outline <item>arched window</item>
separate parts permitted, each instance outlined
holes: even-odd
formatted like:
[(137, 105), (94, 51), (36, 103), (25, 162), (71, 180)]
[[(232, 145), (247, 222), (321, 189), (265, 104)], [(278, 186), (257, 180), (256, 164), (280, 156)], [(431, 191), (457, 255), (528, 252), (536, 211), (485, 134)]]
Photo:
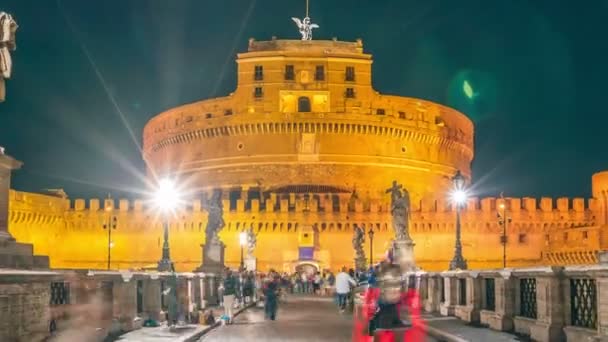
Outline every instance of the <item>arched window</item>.
[(311, 112), (311, 108), (310, 99), (307, 97), (303, 96), (298, 98), (298, 112)]

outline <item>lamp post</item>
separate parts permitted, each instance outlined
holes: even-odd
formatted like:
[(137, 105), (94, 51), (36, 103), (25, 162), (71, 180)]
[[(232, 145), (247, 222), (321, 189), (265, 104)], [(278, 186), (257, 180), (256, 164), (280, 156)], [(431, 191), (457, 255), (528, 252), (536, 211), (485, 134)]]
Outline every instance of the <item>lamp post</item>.
[(247, 242), (247, 233), (245, 232), (241, 232), (239, 235), (240, 250), (241, 254), (240, 265), (240, 269), (243, 270), (244, 270), (244, 247)]
[(158, 264), (158, 271), (174, 271), (174, 265), (170, 258), (169, 233), (169, 214), (176, 208), (178, 200), (178, 195), (174, 184), (171, 180), (163, 179), (159, 182), (159, 186), (155, 195), (155, 200), (156, 204), (162, 213), (164, 235), (162, 253), (162, 257)]
[(368, 233), (370, 244), (370, 268), (373, 267), (373, 242), (374, 232), (371, 226), (368, 232)]
[(456, 174), (452, 179), (454, 188), (452, 194), (452, 200), (456, 208), (456, 234), (454, 255), (449, 265), (449, 270), (463, 269), (467, 269), (467, 263), (462, 254), (461, 233), (460, 213), (462, 206), (466, 203), (467, 195), (465, 188), (465, 179), (459, 170), (458, 170)]
[(505, 204), (503, 195), (501, 193), (501, 197), (503, 200), (501, 204), (500, 202), (499, 209), (502, 210), (497, 212), (497, 216), (499, 223), (503, 228), (503, 233), (501, 237), (501, 242), (503, 246), (503, 268), (506, 268), (506, 254), (507, 234), (506, 236), (507, 228), (507, 224), (511, 222), (511, 217), (507, 217), (507, 209)]
[[(111, 238), (111, 234), (112, 230), (116, 229), (117, 225), (117, 217), (111, 213), (113, 209), (111, 205), (107, 204), (104, 210), (108, 213), (107, 222), (103, 224), (103, 229), (107, 229), (108, 233), (108, 238), (107, 249), (108, 247), (107, 256), (107, 270), (110, 270), (111, 266), (111, 249), (113, 245)], [(112, 199), (108, 194), (108, 200)]]

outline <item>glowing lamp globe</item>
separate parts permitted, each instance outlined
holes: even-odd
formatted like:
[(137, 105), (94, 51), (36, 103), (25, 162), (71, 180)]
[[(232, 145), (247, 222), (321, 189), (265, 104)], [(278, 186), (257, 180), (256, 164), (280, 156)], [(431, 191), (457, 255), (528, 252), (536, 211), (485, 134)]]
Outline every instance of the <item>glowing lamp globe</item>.
[(167, 211), (175, 209), (177, 205), (178, 201), (178, 193), (174, 183), (168, 179), (162, 179), (159, 183), (159, 187), (155, 195), (155, 202), (158, 207), (163, 210)]
[(465, 191), (461, 190), (455, 190), (452, 194), (452, 199), (456, 204), (461, 205), (465, 203), (467, 199), (467, 194)]

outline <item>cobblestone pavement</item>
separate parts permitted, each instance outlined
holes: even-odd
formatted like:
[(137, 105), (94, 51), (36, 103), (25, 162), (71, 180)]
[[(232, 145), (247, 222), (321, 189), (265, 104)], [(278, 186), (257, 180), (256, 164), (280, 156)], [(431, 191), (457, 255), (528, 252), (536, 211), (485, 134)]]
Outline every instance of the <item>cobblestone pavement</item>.
[[(213, 330), (202, 337), (200, 341), (204, 342), (271, 341), (352, 341), (352, 315), (346, 314), (339, 314), (332, 300), (327, 298), (291, 296), (286, 303), (280, 304), (276, 321), (268, 321), (264, 319), (263, 309), (257, 308), (248, 309), (238, 316), (233, 325), (223, 326)], [(426, 341), (436, 341), (431, 338)]]

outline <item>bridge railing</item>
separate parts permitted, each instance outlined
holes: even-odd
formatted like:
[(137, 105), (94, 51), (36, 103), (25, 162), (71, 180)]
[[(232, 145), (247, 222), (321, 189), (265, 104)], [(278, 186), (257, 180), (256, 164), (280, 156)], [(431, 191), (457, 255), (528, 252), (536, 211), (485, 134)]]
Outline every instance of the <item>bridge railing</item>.
[(589, 265), (585, 266), (514, 268), (491, 270), (464, 270), (432, 273), (428, 272), (418, 272), (406, 274), (408, 284), (414, 278), (426, 311), (448, 316), (455, 316), (465, 321), (484, 325), (492, 329), (526, 335), (536, 341), (553, 341), (608, 340), (608, 265)]
[[(174, 277), (171, 273), (155, 272), (136, 272), (65, 270), (39, 271), (0, 270), (0, 319), (10, 324), (0, 327), (0, 340), (41, 340), (55, 331), (78, 335), (85, 340), (96, 340), (91, 334), (102, 338), (106, 335), (129, 331), (139, 328), (148, 318), (162, 323), (174, 297), (178, 300), (176, 307), (179, 320), (196, 320), (199, 311), (210, 305), (218, 304), (217, 286), (219, 279), (215, 274), (193, 273), (176, 273)], [(9, 300), (1, 301), (5, 295)]]

